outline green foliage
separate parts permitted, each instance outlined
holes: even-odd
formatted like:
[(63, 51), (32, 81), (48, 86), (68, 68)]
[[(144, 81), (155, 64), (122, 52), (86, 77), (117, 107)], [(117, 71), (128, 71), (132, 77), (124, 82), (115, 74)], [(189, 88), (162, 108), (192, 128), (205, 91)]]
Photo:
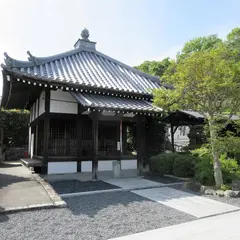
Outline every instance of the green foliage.
[(222, 184), (220, 189), (224, 191), (229, 190), (231, 190), (231, 186), (226, 184)]
[(192, 177), (194, 174), (194, 166), (196, 159), (194, 156), (188, 154), (170, 153), (162, 153), (150, 158), (150, 166), (152, 171), (161, 174), (161, 175), (166, 174), (173, 174), (179, 177)]
[[(208, 147), (204, 147), (191, 151), (193, 155), (194, 155), (198, 158), (195, 168), (195, 179), (204, 185), (208, 185), (210, 186), (214, 185), (213, 161), (211, 152), (208, 145)], [(239, 166), (236, 160), (227, 158), (226, 154), (222, 154), (220, 157), (220, 161), (222, 170), (223, 177), (223, 181), (226, 185), (232, 182), (232, 180), (236, 179), (240, 176), (239, 173), (240, 173)]]
[[(240, 28), (238, 27), (236, 28), (234, 28), (227, 36), (227, 45), (233, 49), (235, 49), (238, 53), (240, 46)], [(237, 59), (239, 60), (239, 53)]]
[(204, 185), (210, 186), (214, 185), (214, 184), (213, 163), (210, 149), (207, 147), (201, 147), (203, 148), (196, 149), (191, 151), (193, 155), (197, 157), (198, 160), (197, 161), (195, 167), (195, 179)]
[(171, 60), (170, 62), (169, 58), (166, 58), (161, 61), (146, 61), (144, 62), (140, 65), (135, 67), (136, 68), (139, 70), (152, 75), (156, 76), (161, 77), (169, 66), (171, 65)]
[(171, 153), (162, 153), (150, 158), (150, 162), (151, 170), (154, 172), (156, 172), (162, 175), (165, 174), (172, 174), (173, 166), (174, 161), (177, 156), (177, 154)]
[(196, 158), (194, 156), (190, 155), (181, 155), (179, 154), (175, 159), (173, 166), (173, 173), (175, 176), (182, 177), (193, 177), (194, 175), (194, 167), (196, 162)]
[(3, 140), (6, 147), (18, 147), (26, 145), (28, 140), (28, 129), (29, 117), (29, 113), (28, 111), (16, 110), (2, 110), (0, 113), (0, 123), (3, 127), (4, 131), (4, 140)]
[(222, 43), (222, 40), (216, 35), (209, 35), (211, 36), (203, 37), (198, 37), (193, 39), (186, 43), (185, 44), (181, 52), (182, 53), (178, 55), (178, 60), (179, 60), (188, 56), (193, 53), (201, 51), (203, 51), (215, 48), (215, 47), (219, 47), (217, 46)]
[(236, 179), (237, 177), (237, 171), (239, 170), (239, 166), (236, 160), (234, 159), (228, 159), (225, 153), (220, 156), (220, 159), (222, 170), (223, 177), (224, 183), (228, 184), (232, 182), (232, 180)]

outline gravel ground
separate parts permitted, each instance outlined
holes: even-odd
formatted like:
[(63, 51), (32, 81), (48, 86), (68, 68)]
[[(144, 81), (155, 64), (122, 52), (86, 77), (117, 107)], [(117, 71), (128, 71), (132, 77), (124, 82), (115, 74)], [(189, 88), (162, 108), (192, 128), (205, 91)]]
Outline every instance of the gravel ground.
[(63, 181), (49, 182), (57, 193), (62, 194), (70, 193), (83, 192), (100, 190), (115, 189), (119, 188), (119, 187), (106, 183), (102, 181), (87, 181), (83, 182), (76, 180), (65, 180)]
[(235, 198), (221, 197), (212, 195), (208, 195), (202, 194), (198, 192), (194, 192), (190, 190), (186, 189), (184, 189), (180, 186), (182, 185), (174, 185), (176, 186), (172, 186), (172, 188), (183, 191), (197, 195), (207, 198), (218, 201), (229, 204), (239, 207), (240, 207), (240, 198)]
[(5, 215), (0, 214), (0, 240), (57, 240), (80, 239), (87, 240), (108, 239), (144, 231), (195, 220), (196, 218), (192, 216), (144, 198), (129, 192), (117, 192), (113, 193), (106, 193), (65, 199), (69, 208), (61, 209), (47, 209), (22, 212)]

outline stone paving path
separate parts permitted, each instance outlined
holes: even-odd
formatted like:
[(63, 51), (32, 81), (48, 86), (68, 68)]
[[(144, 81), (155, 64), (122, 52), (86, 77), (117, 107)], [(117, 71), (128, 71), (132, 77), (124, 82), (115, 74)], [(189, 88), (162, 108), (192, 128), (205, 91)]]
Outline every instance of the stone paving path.
[(164, 184), (148, 180), (140, 178), (141, 177), (137, 177), (133, 178), (120, 178), (105, 180), (104, 182), (117, 186), (124, 189), (130, 189), (147, 188), (151, 188), (155, 186), (155, 187), (164, 186)]
[(157, 240), (161, 239), (166, 240), (204, 240), (202, 239), (211, 240), (215, 239), (220, 240), (240, 240), (240, 229), (239, 227), (240, 211), (236, 211), (238, 212), (234, 212), (212, 217), (208, 218), (200, 219), (194, 221), (172, 226), (139, 233), (118, 238), (111, 239), (114, 240), (147, 240), (145, 239)]
[(188, 193), (171, 188), (165, 187), (161, 188), (156, 188), (131, 191), (138, 195), (149, 199), (165, 205), (186, 213), (190, 214), (196, 217), (200, 218), (228, 212), (238, 210), (240, 210), (238, 207), (217, 201), (198, 196)]
[(53, 204), (51, 199), (41, 184), (36, 181), (31, 173), (28, 169), (24, 167), (19, 164), (5, 164), (0, 166), (0, 212), (9, 209), (18, 209), (32, 205), (45, 205), (45, 206)]

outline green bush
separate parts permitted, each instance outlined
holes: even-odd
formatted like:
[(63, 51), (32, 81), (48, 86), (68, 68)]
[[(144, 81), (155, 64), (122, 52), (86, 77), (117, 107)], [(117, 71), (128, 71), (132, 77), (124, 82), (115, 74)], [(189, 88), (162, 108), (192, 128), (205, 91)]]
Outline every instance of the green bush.
[(238, 176), (237, 177), (239, 170), (239, 166), (237, 160), (233, 159), (228, 159), (226, 155), (227, 154), (224, 154), (220, 156), (221, 167), (222, 171), (223, 179), (224, 184), (228, 184), (232, 183), (232, 180), (235, 180)]
[(0, 111), (0, 123), (3, 127), (4, 133), (4, 138), (3, 140), (6, 147), (21, 147), (27, 144), (28, 140), (28, 130), (29, 116), (29, 112), (25, 110), (16, 110), (12, 109), (14, 110), (4, 110)]
[(162, 153), (150, 158), (150, 167), (152, 171), (158, 173), (162, 175), (165, 174), (172, 174), (174, 159), (176, 158), (177, 154), (173, 153)]
[(193, 155), (197, 157), (197, 161), (195, 167), (195, 179), (201, 183), (201, 184), (210, 186), (214, 185), (214, 179), (213, 164), (210, 150), (206, 147), (201, 147), (203, 148), (196, 149), (192, 151), (191, 151)]
[(194, 168), (196, 161), (196, 157), (192, 155), (188, 154), (190, 155), (177, 155), (173, 164), (173, 173), (175, 176), (182, 177), (193, 177), (194, 175)]
[[(215, 184), (214, 175), (213, 161), (211, 153), (209, 149), (205, 147), (204, 147), (191, 151), (193, 155), (197, 156), (197, 162), (195, 166), (195, 179), (204, 185), (208, 185), (210, 186)], [(240, 169), (237, 160), (233, 159), (229, 159), (226, 154), (222, 154), (220, 157), (221, 167), (223, 178), (224, 185), (225, 184), (229, 184), (233, 181), (232, 180), (236, 179), (240, 177)]]

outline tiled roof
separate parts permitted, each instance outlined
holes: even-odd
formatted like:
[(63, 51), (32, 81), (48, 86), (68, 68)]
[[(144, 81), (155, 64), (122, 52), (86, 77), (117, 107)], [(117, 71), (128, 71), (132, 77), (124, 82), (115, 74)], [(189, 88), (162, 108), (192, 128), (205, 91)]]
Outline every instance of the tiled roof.
[(28, 53), (29, 57), (29, 61), (21, 61), (11, 58), (5, 53), (5, 61), (6, 65), (2, 65), (3, 68), (13, 71), (14, 73), (23, 74), (23, 77), (27, 76), (39, 79), (54, 81), (66, 84), (77, 84), (79, 87), (84, 86), (97, 88), (101, 88), (118, 91), (143, 95), (150, 95), (152, 89), (161, 87), (159, 78), (146, 74), (132, 67), (126, 65), (99, 52), (95, 48), (95, 44), (96, 43), (79, 39), (75, 47), (75, 49), (64, 53), (49, 57), (41, 58), (33, 56), (29, 51)]
[(85, 107), (90, 108), (94, 108), (108, 110), (119, 110), (123, 111), (123, 110), (131, 112), (149, 112), (155, 113), (160, 112), (163, 110), (160, 108), (152, 105), (152, 103), (148, 101), (142, 99), (128, 98), (124, 98), (106, 95), (93, 94), (87, 93), (80, 93), (72, 92), (72, 94), (77, 101), (82, 105)]
[(190, 110), (180, 110), (180, 112), (182, 112), (186, 114), (190, 115), (196, 118), (205, 118), (203, 115), (196, 111)]

